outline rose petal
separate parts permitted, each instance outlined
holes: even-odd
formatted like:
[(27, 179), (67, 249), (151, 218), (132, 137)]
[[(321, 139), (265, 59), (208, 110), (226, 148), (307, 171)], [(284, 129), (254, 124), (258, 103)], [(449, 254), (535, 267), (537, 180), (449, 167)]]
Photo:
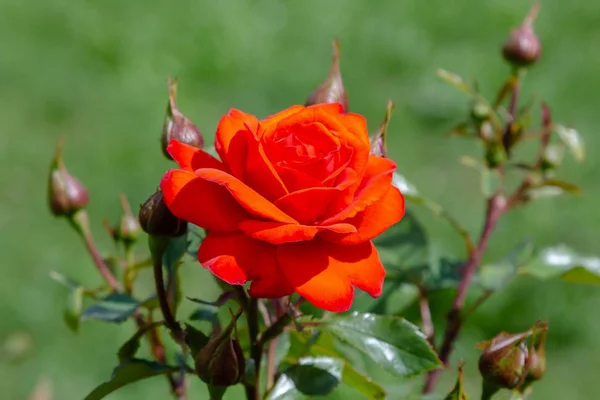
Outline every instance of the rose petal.
[(179, 165), (183, 169), (191, 171), (201, 168), (205, 168), (224, 169), (224, 164), (211, 155), (198, 148), (180, 142), (176, 140), (171, 140), (167, 147), (167, 151)]
[(277, 125), (277, 123), (283, 119), (304, 109), (306, 107), (299, 105), (294, 105), (285, 110), (270, 116), (260, 121), (260, 124), (265, 128), (273, 127)]
[(366, 120), (362, 115), (353, 113), (347, 113), (342, 118), (344, 126), (365, 144), (370, 146), (370, 140), (368, 134), (368, 130)]
[[(252, 130), (256, 130), (258, 126), (258, 120), (253, 115), (247, 114), (235, 109), (231, 109), (227, 115), (222, 117), (217, 128), (215, 142), (215, 148), (224, 163), (229, 164), (230, 161), (229, 152), (232, 141), (239, 131), (246, 131), (250, 128)], [(231, 161), (235, 162), (235, 157), (231, 157)]]
[[(287, 279), (297, 292), (312, 304), (325, 310), (337, 312), (347, 311), (351, 307), (354, 293), (354, 289), (348, 277), (333, 265), (338, 262), (330, 256), (331, 248), (338, 245), (326, 244), (319, 241), (306, 242), (284, 244), (277, 247), (277, 255), (280, 267)], [(352, 253), (352, 248), (348, 247), (349, 253)]]
[(298, 222), (279, 209), (272, 203), (266, 199), (254, 190), (246, 185), (238, 179), (220, 170), (206, 168), (194, 171), (198, 177), (210, 182), (213, 182), (227, 189), (243, 208), (255, 215), (270, 220), (279, 222), (294, 223)]
[(337, 188), (321, 187), (314, 187), (296, 191), (280, 198), (273, 203), (284, 212), (292, 217), (302, 224), (312, 224), (317, 218), (321, 217), (335, 198), (340, 195), (341, 190)]
[(280, 244), (294, 242), (308, 241), (315, 237), (319, 231), (329, 231), (337, 235), (352, 234), (357, 232), (356, 227), (350, 224), (343, 223), (326, 226), (309, 226), (305, 225), (276, 222), (251, 220), (247, 220), (239, 223), (239, 229), (252, 238), (274, 244)]
[(260, 142), (255, 141), (248, 143), (248, 151), (246, 160), (245, 183), (252, 188), (271, 201), (275, 200), (289, 193), (285, 185), (282, 181), (271, 162), (267, 157)]
[(319, 223), (321, 225), (326, 225), (337, 222), (344, 221), (345, 219), (352, 218), (385, 195), (391, 186), (393, 172), (396, 168), (396, 164), (390, 159), (375, 156), (371, 156), (364, 175), (354, 194), (354, 198), (352, 202), (341, 210), (336, 210), (337, 204), (329, 210), (334, 215)]
[(208, 181), (198, 177), (192, 172), (184, 170), (170, 170), (164, 176), (160, 184), (166, 205), (175, 216), (189, 222), (207, 229), (224, 232), (235, 231), (240, 222), (249, 218), (249, 215), (223, 186)]
[(253, 280), (248, 293), (254, 297), (277, 298), (293, 294), (293, 288), (283, 275), (277, 263), (276, 247), (267, 243), (252, 239), (242, 233), (222, 234), (210, 232), (203, 241), (198, 252), (198, 258), (201, 263), (218, 277), (230, 284), (243, 284), (248, 280)]
[(391, 226), (400, 221), (404, 214), (405, 210), (405, 205), (403, 196), (396, 187), (391, 186), (389, 190), (385, 196), (368, 207), (354, 217), (343, 220), (346, 223), (351, 224), (356, 227), (357, 232), (348, 234), (340, 234), (329, 231), (323, 231), (318, 235), (323, 239), (333, 243), (337, 243), (347, 245), (354, 245), (368, 241), (381, 234)]
[(279, 244), (293, 242), (306, 241), (312, 239), (319, 231), (316, 227), (303, 225), (264, 221), (248, 220), (240, 223), (239, 227), (244, 233), (253, 238), (275, 244)]

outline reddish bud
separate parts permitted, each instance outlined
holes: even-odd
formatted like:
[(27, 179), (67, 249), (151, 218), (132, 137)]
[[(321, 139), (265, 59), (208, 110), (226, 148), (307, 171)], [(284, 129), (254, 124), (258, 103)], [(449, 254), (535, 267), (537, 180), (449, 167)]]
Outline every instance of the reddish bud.
[(385, 117), (379, 128), (375, 135), (371, 139), (371, 154), (382, 157), (387, 157), (388, 152), (387, 149), (387, 131), (391, 116), (395, 108), (395, 104), (390, 100), (388, 100)]
[(169, 143), (173, 139), (178, 141), (198, 148), (202, 148), (204, 144), (204, 139), (201, 133), (194, 123), (180, 112), (176, 105), (177, 79), (169, 80), (169, 99), (161, 137), (161, 145), (163, 152), (168, 159), (173, 159), (166, 150)]
[(526, 383), (529, 384), (540, 379), (545, 375), (546, 369), (546, 363), (545, 344), (548, 326), (547, 322), (539, 322), (532, 328), (533, 334), (533, 340), (532, 338), (533, 345), (530, 351), (530, 357), (528, 365), (528, 374), (526, 379)]
[(532, 8), (520, 27), (512, 30), (508, 39), (505, 43), (502, 50), (504, 58), (513, 65), (519, 67), (530, 65), (536, 62), (541, 55), (541, 45), (539, 40), (533, 29), (533, 23), (539, 10), (539, 4), (535, 4)]
[(187, 223), (173, 215), (164, 202), (162, 191), (157, 191), (141, 206), (138, 217), (139, 222), (143, 230), (151, 236), (160, 236), (175, 237), (183, 235), (187, 229)]
[(62, 156), (62, 139), (58, 144), (56, 152), (50, 168), (50, 172), (48, 182), (48, 198), (50, 209), (53, 215), (58, 216), (71, 216), (76, 212), (84, 208), (89, 202), (89, 196), (87, 191), (81, 182), (69, 174), (64, 164)]
[(335, 39), (333, 43), (333, 58), (330, 70), (326, 80), (313, 91), (306, 101), (306, 106), (323, 103), (341, 103), (344, 109), (344, 113), (348, 111), (348, 99), (344, 88), (340, 70), (340, 43), (338, 39)]
[(486, 385), (501, 388), (513, 389), (518, 387), (524, 380), (526, 371), (526, 363), (528, 356), (528, 349), (526, 344), (526, 340), (530, 333), (510, 334), (503, 332), (488, 341), (479, 345), (483, 350), (479, 360), (479, 369)]

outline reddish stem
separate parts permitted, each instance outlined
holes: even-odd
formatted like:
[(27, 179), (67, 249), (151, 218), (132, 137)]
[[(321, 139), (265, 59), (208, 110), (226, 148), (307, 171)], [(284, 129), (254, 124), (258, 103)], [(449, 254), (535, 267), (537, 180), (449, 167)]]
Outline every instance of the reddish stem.
[(424, 288), (419, 288), (419, 303), (420, 311), (422, 322), (422, 330), (428, 341), (435, 347), (435, 336), (434, 325), (432, 319), (430, 308), (428, 300), (427, 293)]
[[(462, 268), (462, 277), (458, 287), (456, 296), (453, 302), (452, 307), (447, 316), (447, 324), (442, 344), (439, 352), (440, 360), (447, 365), (455, 342), (462, 326), (461, 311), (465, 303), (467, 293), (473, 277), (478, 266), (485, 251), (489, 238), (499, 219), (506, 209), (506, 202), (503, 196), (497, 193), (488, 200), (488, 204), (484, 226), (477, 247), (468, 260)], [(429, 373), (426, 382), (424, 389), (424, 393), (430, 393), (434, 390), (442, 370), (438, 369)]]

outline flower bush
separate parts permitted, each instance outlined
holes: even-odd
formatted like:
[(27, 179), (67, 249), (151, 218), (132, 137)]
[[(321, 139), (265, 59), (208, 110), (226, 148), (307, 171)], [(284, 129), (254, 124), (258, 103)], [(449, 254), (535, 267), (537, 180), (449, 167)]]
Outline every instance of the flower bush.
[[(242, 385), (247, 399), (291, 399), (329, 395), (343, 382), (361, 396), (370, 399), (397, 398), (374, 380), (357, 359), (382, 369), (397, 379), (422, 379), (412, 398), (436, 391), (440, 372), (453, 366), (450, 358), (465, 319), (490, 296), (500, 291), (514, 276), (557, 277), (576, 283), (598, 283), (598, 258), (580, 256), (563, 246), (538, 249), (525, 240), (504, 259), (494, 263), (482, 263), (488, 241), (502, 217), (515, 208), (545, 197), (580, 192), (576, 185), (558, 178), (563, 150), (568, 150), (580, 161), (585, 153), (578, 131), (553, 122), (550, 106), (541, 103), (539, 125), (531, 124), (530, 106), (520, 107), (525, 73), (541, 56), (541, 45), (532, 27), (537, 14), (537, 5), (508, 39), (501, 51), (512, 71), (492, 102), (456, 74), (439, 69), (439, 76), (465, 94), (472, 105), (470, 115), (451, 132), (478, 143), (483, 150), (480, 159), (463, 157), (462, 162), (480, 173), (486, 205), (482, 230), (476, 239), (451, 213), (418, 192), (388, 156), (386, 142), (394, 105), (390, 100), (378, 131), (369, 134), (364, 116), (351, 112), (341, 77), (339, 44), (336, 40), (330, 73), (302, 105), (284, 106), (263, 120), (233, 108), (219, 121), (213, 147), (207, 147), (198, 127), (176, 107), (176, 80), (169, 81), (169, 99), (161, 138), (162, 152), (179, 166), (165, 172), (159, 187), (134, 215), (127, 199), (122, 195), (122, 221), (107, 231), (125, 252), (114, 267), (101, 256), (92, 235), (86, 207), (89, 197), (86, 187), (66, 170), (60, 145), (51, 165), (48, 186), (49, 207), (54, 216), (65, 218), (80, 236), (106, 285), (96, 289), (84, 288), (56, 272), (52, 276), (71, 290), (65, 319), (70, 329), (77, 330), (80, 322), (91, 318), (116, 324), (132, 319), (138, 328), (117, 352), (119, 361), (110, 379), (90, 391), (86, 400), (100, 399), (130, 383), (161, 375), (165, 376), (174, 398), (185, 399), (189, 382), (205, 384), (212, 400), (224, 397), (231, 386)], [(526, 398), (545, 374), (547, 322), (534, 321), (520, 333), (502, 333), (478, 345), (482, 350), (479, 367), (483, 379), (481, 399), (490, 399), (502, 390), (510, 390), (515, 398)], [(453, 258), (437, 258), (430, 254), (423, 227), (409, 208), (405, 211), (405, 199), (410, 206), (422, 207), (448, 222), (464, 242), (465, 252)], [(183, 299), (179, 266), (183, 257), (193, 257), (212, 274), (223, 293), (216, 299), (207, 299), (196, 293)], [(421, 319), (411, 322), (377, 305), (387, 302), (400, 286), (413, 288)], [(429, 306), (430, 296), (448, 287), (455, 293), (442, 328), (433, 323)], [(152, 269), (156, 295), (142, 299), (136, 289), (137, 278), (147, 267)], [(466, 399), (461, 364), (454, 389), (442, 389), (447, 399)], [(143, 230), (148, 235), (148, 259), (137, 259), (133, 252)], [(517, 150), (526, 140), (538, 143), (533, 159), (521, 159)], [(363, 292), (378, 300), (365, 309), (353, 309), (353, 300)], [(187, 319), (176, 313), (182, 301), (196, 302), (198, 309)], [(138, 353), (142, 338), (148, 342), (152, 359), (142, 358)], [(199, 328), (198, 321), (209, 321), (211, 329)]]

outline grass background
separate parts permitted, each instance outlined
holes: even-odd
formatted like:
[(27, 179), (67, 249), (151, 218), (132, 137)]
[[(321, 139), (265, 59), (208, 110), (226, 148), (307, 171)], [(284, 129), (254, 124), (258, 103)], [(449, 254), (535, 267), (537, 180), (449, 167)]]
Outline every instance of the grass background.
[[(108, 376), (116, 361), (114, 351), (126, 338), (131, 327), (85, 323), (79, 335), (70, 334), (61, 320), (66, 291), (49, 279), (49, 270), (59, 270), (90, 286), (100, 283), (78, 239), (65, 223), (49, 217), (45, 197), (47, 169), (58, 135), (64, 135), (67, 166), (89, 187), (95, 233), (103, 250), (113, 250), (99, 223), (103, 217), (118, 218), (118, 192), (125, 192), (134, 205), (145, 200), (169, 165), (159, 151), (159, 136), (166, 100), (167, 76), (179, 76), (179, 106), (211, 140), (218, 118), (232, 106), (263, 117), (303, 100), (327, 73), (333, 36), (340, 37), (343, 48), (342, 70), (352, 110), (366, 115), (372, 130), (380, 123), (388, 97), (398, 105), (391, 126), (390, 152), (400, 169), (426, 195), (447, 207), (474, 233), (479, 231), (483, 208), (476, 175), (457, 162), (461, 154), (479, 154), (471, 142), (444, 137), (444, 132), (466, 114), (466, 98), (435, 78), (435, 69), (441, 67), (478, 80), (483, 91), (491, 96), (509, 72), (499, 57), (499, 47), (511, 27), (519, 23), (531, 4), (523, 0), (447, 1), (242, 0), (149, 2), (129, 0), (0, 2), (0, 183), (0, 252), (2, 256), (0, 287), (0, 386), (3, 399), (25, 399), (41, 376), (52, 380), (56, 399), (79, 399)], [(600, 253), (599, 236), (598, 123), (600, 8), (589, 0), (545, 1), (536, 27), (545, 47), (543, 58), (527, 77), (525, 95), (546, 99), (554, 111), (556, 120), (579, 127), (587, 143), (588, 159), (581, 166), (568, 159), (560, 176), (584, 187), (584, 196), (551, 199), (512, 213), (502, 221), (490, 244), (489, 258), (502, 255), (525, 235), (539, 245), (565, 243), (586, 254)], [(532, 399), (595, 399), (600, 365), (600, 290), (592, 287), (519, 279), (503, 293), (492, 297), (468, 322), (456, 352), (467, 360), (468, 388), (479, 393), (474, 343), (503, 330), (523, 330), (539, 317), (550, 319), (548, 375), (536, 388)], [(169, 397), (164, 380), (157, 379), (118, 391), (110, 399), (161, 399)], [(211, 278), (195, 264), (185, 266), (187, 295), (207, 298), (214, 290)], [(446, 226), (424, 215), (436, 244), (446, 252), (459, 252), (460, 243)], [(7, 350), (16, 337), (30, 342), (17, 360), (9, 360)], [(432, 306), (439, 317), (449, 304), (443, 295)], [(191, 398), (203, 398), (201, 383), (193, 381)], [(441, 388), (449, 387), (454, 376), (447, 374)]]

